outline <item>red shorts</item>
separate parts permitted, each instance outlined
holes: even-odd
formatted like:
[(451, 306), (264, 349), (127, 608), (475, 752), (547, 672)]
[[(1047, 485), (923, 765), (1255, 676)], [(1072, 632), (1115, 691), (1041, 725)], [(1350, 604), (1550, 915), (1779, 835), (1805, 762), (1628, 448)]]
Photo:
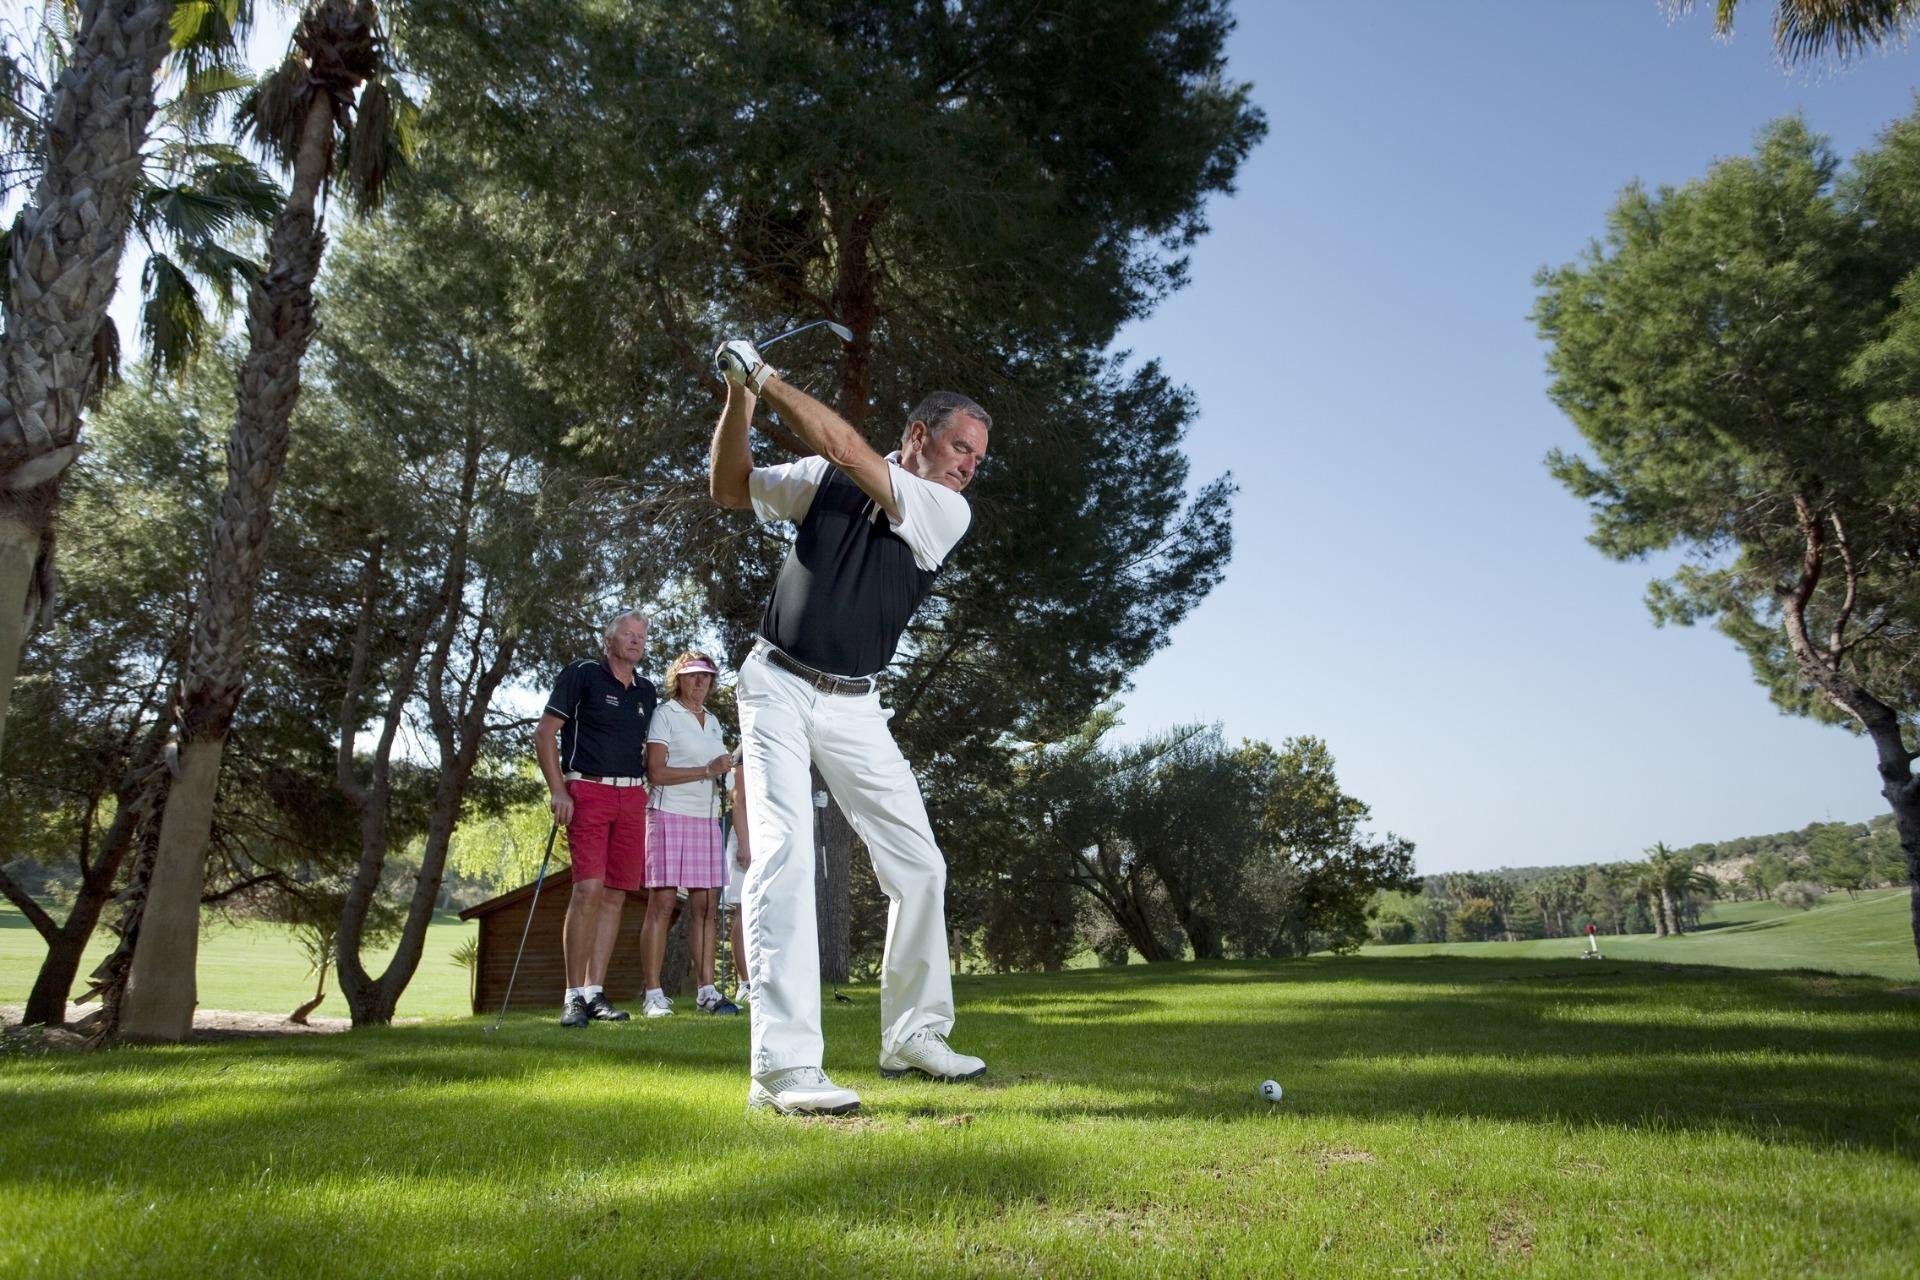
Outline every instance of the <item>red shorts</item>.
[(575, 809), (566, 831), (574, 881), (601, 879), (608, 888), (632, 892), (643, 885), (646, 860), (648, 791), (643, 787), (620, 787), (579, 780), (567, 784)]

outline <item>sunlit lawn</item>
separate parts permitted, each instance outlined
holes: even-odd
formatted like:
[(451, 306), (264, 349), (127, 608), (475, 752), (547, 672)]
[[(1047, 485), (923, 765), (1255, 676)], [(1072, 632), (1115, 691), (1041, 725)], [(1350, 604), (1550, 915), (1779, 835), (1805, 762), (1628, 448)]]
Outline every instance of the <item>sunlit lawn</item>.
[[(211, 916), (203, 929), (196, 975), (201, 1008), (287, 1013), (311, 997), (315, 981), (289, 927), (258, 922), (230, 923)], [(398, 1007), (398, 1017), (466, 1014), (470, 1008), (468, 971), (452, 962), (452, 951), (474, 933), (475, 925), (460, 922), (454, 913), (442, 913), (429, 929), (422, 960)], [(10, 905), (0, 904), (0, 1004), (24, 1004), (45, 954), (45, 946), (26, 918)], [(114, 937), (102, 927), (91, 940), (73, 996), (77, 998), (86, 988), (86, 975), (112, 948)], [(347, 1010), (329, 974), (326, 999), (315, 1012), (319, 1016), (347, 1017)], [(369, 966), (384, 965), (391, 948), (369, 956)]]
[[(855, 1005), (828, 1005), (829, 1070), (864, 1091), (867, 1114), (844, 1123), (745, 1114), (745, 1024), (690, 1015), (564, 1032), (548, 1018), (516, 1017), (494, 1038), (474, 1018), (339, 1036), (9, 1058), (0, 1064), (0, 1275), (1215, 1275), (1920, 1276), (1920, 1003), (1881, 980), (1571, 961), (1354, 957), (1269, 964), (1195, 964), (961, 980), (959, 1046), (990, 1058), (988, 1083), (953, 1086), (884, 1082), (875, 1073), (876, 992), (852, 987)], [(1255, 1097), (1269, 1075), (1287, 1087), (1278, 1107)]]

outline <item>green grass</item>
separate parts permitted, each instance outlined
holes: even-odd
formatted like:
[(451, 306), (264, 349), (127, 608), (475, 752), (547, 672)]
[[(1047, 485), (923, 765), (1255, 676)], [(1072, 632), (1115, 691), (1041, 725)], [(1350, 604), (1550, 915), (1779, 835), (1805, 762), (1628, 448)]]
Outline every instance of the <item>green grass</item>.
[[(1920, 960), (1916, 959), (1907, 889), (1862, 892), (1857, 898), (1832, 893), (1810, 910), (1788, 909), (1770, 901), (1717, 903), (1705, 914), (1700, 931), (1664, 940), (1649, 934), (1600, 937), (1600, 944), (1608, 960), (1627, 959), (1713, 965), (1747, 969), (1816, 969), (1836, 973), (1867, 974), (1909, 983), (1920, 982)], [(1541, 959), (1574, 957), (1585, 948), (1584, 938), (1480, 943), (1412, 944), (1365, 948), (1367, 954), (1402, 956), (1446, 954)]]
[[(1269, 964), (1188, 964), (960, 980), (958, 1046), (991, 1060), (983, 1085), (884, 1082), (875, 1073), (876, 992), (827, 1008), (829, 1070), (865, 1094), (866, 1115), (841, 1123), (745, 1114), (745, 1021), (685, 1016), (564, 1032), (548, 1018), (514, 1017), (496, 1038), (475, 1018), (325, 1037), (0, 1058), (0, 1275), (65, 1276), (1187, 1275), (1920, 1276), (1920, 1004), (1878, 979), (1635, 964), (1441, 956), (1321, 958)], [(1269, 1075), (1288, 1088), (1278, 1107), (1254, 1096)]]
[[(199, 1005), (207, 1009), (289, 1012), (311, 997), (315, 983), (288, 927), (254, 922), (235, 924), (210, 918), (203, 928), (197, 973)], [(396, 1011), (399, 1017), (466, 1015), (470, 1010), (468, 971), (452, 963), (451, 952), (474, 933), (475, 925), (460, 922), (454, 913), (443, 913), (430, 926), (420, 964)], [(0, 904), (0, 1004), (24, 1004), (45, 954), (44, 944), (27, 919), (9, 904)], [(89, 945), (73, 995), (76, 999), (86, 988), (86, 976), (111, 949), (114, 938), (100, 928)], [(327, 999), (314, 1011), (317, 1016), (347, 1016), (346, 1006), (329, 975)], [(368, 957), (368, 966), (377, 974), (392, 954), (390, 947)]]

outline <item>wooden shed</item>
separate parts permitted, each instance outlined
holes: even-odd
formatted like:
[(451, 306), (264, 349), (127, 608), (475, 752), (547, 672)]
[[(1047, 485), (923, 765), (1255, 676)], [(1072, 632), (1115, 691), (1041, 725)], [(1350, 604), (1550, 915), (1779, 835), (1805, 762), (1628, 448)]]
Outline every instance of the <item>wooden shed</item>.
[[(541, 889), (509, 1007), (515, 1010), (559, 1010), (566, 990), (561, 930), (571, 892), (571, 868), (564, 866), (549, 872)], [(490, 1013), (499, 1010), (527, 920), (535, 884), (531, 883), (462, 911), (459, 919), (479, 921), (478, 956), (472, 987), (473, 1012)], [(645, 891), (629, 894), (605, 984), (607, 998), (616, 1003), (638, 1001), (642, 995), (640, 932), (645, 915)]]

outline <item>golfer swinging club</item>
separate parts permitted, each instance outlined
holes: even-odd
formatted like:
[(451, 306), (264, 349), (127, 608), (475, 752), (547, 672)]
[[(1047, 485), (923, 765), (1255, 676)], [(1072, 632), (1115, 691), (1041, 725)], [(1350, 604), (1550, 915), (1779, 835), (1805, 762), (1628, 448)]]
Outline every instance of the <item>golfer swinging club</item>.
[[(983, 1076), (984, 1061), (952, 1051), (945, 1040), (954, 1020), (944, 912), (945, 861), (933, 838), (916, 780), (889, 732), (874, 677), (890, 662), (903, 630), (971, 520), (963, 492), (987, 452), (990, 417), (976, 402), (954, 393), (934, 392), (913, 411), (897, 453), (883, 458), (837, 413), (779, 379), (750, 341), (723, 343), (716, 358), (728, 381), (726, 404), (714, 434), (710, 462), (710, 493), (724, 508), (752, 508), (761, 520), (792, 520), (798, 533), (763, 615), (759, 638), (740, 669), (738, 691), (753, 859), (744, 883), (744, 919), (753, 985), (749, 1105), (790, 1113), (842, 1114), (858, 1109), (859, 1096), (824, 1075), (809, 766), (815, 764), (872, 857), (876, 880), (890, 900), (881, 1000), (881, 1073), (892, 1078), (913, 1071), (940, 1081)], [(819, 455), (771, 467), (754, 467), (748, 428), (759, 397)]]

